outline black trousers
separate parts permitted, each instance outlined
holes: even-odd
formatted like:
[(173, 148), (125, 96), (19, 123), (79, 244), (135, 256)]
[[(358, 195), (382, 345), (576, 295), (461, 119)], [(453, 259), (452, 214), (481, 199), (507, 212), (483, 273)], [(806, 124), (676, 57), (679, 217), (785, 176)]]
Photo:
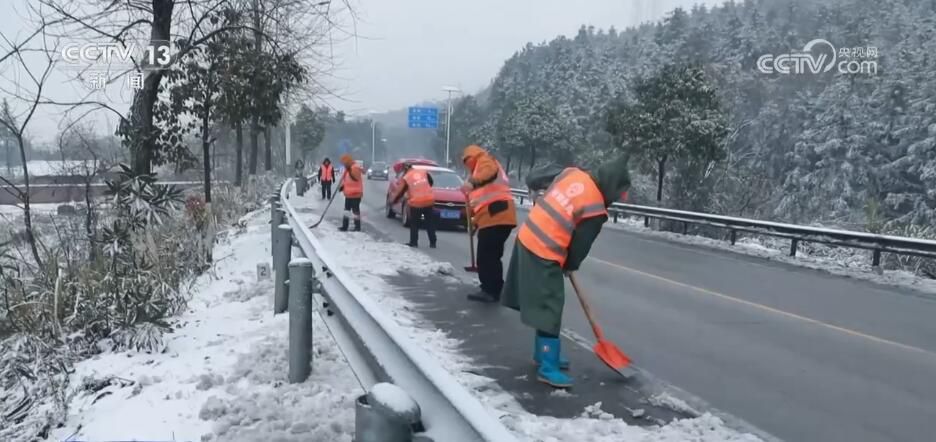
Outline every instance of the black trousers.
[(479, 229), (477, 233), (477, 252), (476, 257), (481, 290), (485, 293), (499, 297), (504, 284), (502, 259), (504, 252), (505, 244), (514, 226), (499, 225)]
[(418, 231), (421, 223), (427, 231), (430, 245), (435, 245), (437, 240), (435, 226), (434, 213), (433, 206), (422, 208), (407, 207), (409, 211), (410, 244), (414, 245), (418, 244)]
[(346, 196), (344, 206), (345, 214), (344, 214), (346, 218), (348, 214), (347, 212), (352, 212), (354, 219), (360, 219), (360, 210), (361, 198), (347, 198)]
[(332, 181), (323, 181), (320, 183), (321, 189), (322, 199), (331, 199), (332, 195)]

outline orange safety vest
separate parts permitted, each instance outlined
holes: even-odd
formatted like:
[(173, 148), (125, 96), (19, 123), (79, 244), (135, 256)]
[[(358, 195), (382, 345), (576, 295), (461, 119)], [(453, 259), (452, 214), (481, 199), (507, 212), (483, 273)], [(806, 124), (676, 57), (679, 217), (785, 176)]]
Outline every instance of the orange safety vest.
[(407, 185), (408, 196), (407, 205), (414, 208), (423, 208), (432, 206), (434, 203), (434, 197), (433, 190), (429, 183), (426, 171), (412, 169), (403, 177)]
[[(361, 198), (363, 195), (363, 175), (361, 172), (361, 167), (356, 163), (351, 166), (351, 169), (346, 168), (342, 178), (342, 182), (343, 192), (346, 198)], [(352, 179), (350, 175), (351, 170), (357, 170), (358, 180)]]
[(558, 262), (560, 266), (564, 266), (574, 229), (585, 219), (600, 216), (608, 216), (602, 193), (587, 173), (577, 168), (570, 168), (565, 169), (553, 182), (542, 197), (530, 211), (527, 219), (519, 230), (517, 238), (530, 252), (544, 259)]
[(333, 178), (333, 166), (330, 164), (326, 165), (322, 165), (322, 174), (321, 181), (324, 182), (331, 182)]
[[(510, 188), (508, 176), (496, 159), (491, 158), (498, 167), (498, 173), (493, 181), (470, 191), (468, 197), (472, 213), (477, 213), (495, 201), (510, 201), (513, 197)], [(478, 177), (472, 177), (479, 181)]]

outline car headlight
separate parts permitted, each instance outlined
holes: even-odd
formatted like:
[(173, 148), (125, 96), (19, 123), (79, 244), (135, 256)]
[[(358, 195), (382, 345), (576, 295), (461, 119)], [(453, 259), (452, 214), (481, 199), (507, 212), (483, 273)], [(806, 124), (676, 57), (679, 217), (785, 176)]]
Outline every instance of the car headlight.
[(368, 168), (367, 173), (372, 173), (372, 171), (373, 170), (369, 169)]

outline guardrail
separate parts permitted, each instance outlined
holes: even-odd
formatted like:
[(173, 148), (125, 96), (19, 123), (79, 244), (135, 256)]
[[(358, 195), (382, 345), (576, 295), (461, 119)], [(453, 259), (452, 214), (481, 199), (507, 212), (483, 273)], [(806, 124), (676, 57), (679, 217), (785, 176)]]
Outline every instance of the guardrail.
[[(271, 228), (274, 241), (274, 272), (284, 273), (276, 278), (274, 311), (290, 310), (290, 315), (306, 315), (305, 309), (294, 311), (293, 306), (298, 305), (293, 298), (300, 291), (293, 287), (306, 281), (288, 281), (297, 275), (288, 273), (292, 268), (312, 265), (304, 275), (315, 279), (311, 286), (324, 296), (325, 319), (355, 373), (370, 393), (358, 399), (356, 420), (357, 434), (355, 439), (363, 442), (372, 440), (389, 441), (403, 440), (390, 437), (385, 431), (382, 438), (371, 438), (365, 434), (380, 434), (373, 426), (373, 409), (367, 411), (367, 398), (380, 400), (374, 393), (380, 389), (386, 394), (388, 387), (374, 388), (378, 383), (392, 382), (413, 399), (421, 412), (420, 436), (448, 442), (475, 441), (511, 442), (516, 440), (515, 436), (425, 350), (409, 340), (404, 331), (337, 262), (302, 222), (288, 198), (294, 182), (290, 178), (271, 200)], [(282, 247), (291, 248), (295, 244), (305, 256), (287, 265), (291, 253)], [(303, 361), (301, 354), (297, 362), (308, 365), (310, 361)], [(361, 432), (361, 425), (370, 425), (369, 430)], [(304, 367), (296, 373), (303, 375)]]
[[(609, 210), (615, 223), (622, 216), (644, 216), (644, 223), (647, 227), (651, 218), (669, 220), (683, 223), (683, 234), (687, 233), (689, 224), (696, 224), (727, 229), (730, 233), (730, 244), (735, 245), (738, 232), (743, 232), (791, 239), (790, 256), (795, 256), (800, 241), (812, 242), (872, 251), (872, 266), (879, 269), (881, 256), (883, 252), (930, 258), (936, 258), (936, 241), (929, 240), (805, 226), (685, 211), (624, 203), (613, 203)], [(511, 193), (522, 202), (530, 198), (528, 190), (513, 188)]]

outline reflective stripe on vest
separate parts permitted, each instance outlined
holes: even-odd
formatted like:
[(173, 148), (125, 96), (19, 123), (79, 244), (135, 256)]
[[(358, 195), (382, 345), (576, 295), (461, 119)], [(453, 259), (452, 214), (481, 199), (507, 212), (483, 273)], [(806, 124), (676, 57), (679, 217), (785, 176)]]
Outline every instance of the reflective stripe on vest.
[(422, 208), (434, 205), (434, 197), (432, 188), (429, 183), (426, 172), (421, 170), (411, 169), (404, 177), (407, 187), (408, 196), (407, 205), (416, 208)]
[[(358, 164), (353, 164), (351, 169), (345, 169), (342, 180), (343, 192), (346, 198), (359, 198), (363, 196), (363, 184), (361, 168)], [(350, 174), (351, 170), (355, 170), (358, 176), (358, 180), (351, 179)]]
[(333, 167), (330, 163), (329, 165), (323, 165), (322, 168), (322, 176), (321, 181), (326, 182), (331, 182), (333, 178)]
[(517, 239), (532, 253), (544, 259), (558, 262), (560, 266), (564, 266), (574, 230), (584, 219), (600, 216), (607, 216), (607, 211), (604, 205), (604, 198), (597, 186), (586, 172), (576, 168), (566, 168), (552, 183), (543, 196), (530, 211), (527, 219), (519, 230)]
[(506, 173), (500, 165), (495, 159), (491, 158), (495, 163), (498, 169), (498, 173), (492, 182), (488, 183), (469, 192), (469, 199), (472, 212), (476, 213), (483, 209), (495, 201), (508, 201), (513, 198), (510, 190), (509, 179)]

